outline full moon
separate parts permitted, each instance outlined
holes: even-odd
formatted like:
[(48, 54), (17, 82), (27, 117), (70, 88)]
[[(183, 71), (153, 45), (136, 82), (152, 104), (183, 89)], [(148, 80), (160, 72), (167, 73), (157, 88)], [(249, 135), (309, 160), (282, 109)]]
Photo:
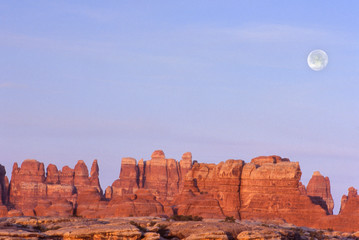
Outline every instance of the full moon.
[(321, 50), (315, 50), (309, 53), (307, 60), (308, 66), (313, 70), (315, 71), (319, 71), (325, 68), (328, 63), (328, 56), (325, 51)]

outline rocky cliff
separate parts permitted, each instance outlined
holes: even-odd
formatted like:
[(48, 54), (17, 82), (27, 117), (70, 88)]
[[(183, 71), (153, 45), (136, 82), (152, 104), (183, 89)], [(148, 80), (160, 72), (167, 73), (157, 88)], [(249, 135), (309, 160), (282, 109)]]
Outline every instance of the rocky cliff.
[(283, 219), (298, 225), (304, 225), (313, 223), (317, 219), (326, 215), (326, 211), (320, 206), (313, 204), (308, 196), (301, 194), (299, 187), (299, 181), (302, 174), (298, 162), (291, 162), (287, 159), (283, 159), (277, 156), (261, 157), (252, 159), (251, 163), (245, 164), (242, 172), (240, 193), (241, 209), (241, 217), (245, 219)]
[(6, 174), (6, 171), (4, 166), (0, 164), (0, 217), (2, 216), (6, 216), (7, 214), (7, 210), (6, 205), (8, 201), (8, 190), (9, 184), (8, 179), (5, 174)]
[(95, 159), (91, 177), (88, 176), (88, 168), (80, 159), (73, 170), (67, 166), (63, 167), (62, 171), (58, 171), (57, 166), (50, 164), (47, 168), (47, 173), (45, 176), (44, 164), (34, 160), (25, 160), (19, 169), (17, 162), (14, 164), (12, 174), (10, 185), (9, 200), (9, 209), (15, 209), (8, 212), (13, 216), (19, 215), (34, 216), (71, 216), (77, 212), (79, 214), (91, 210), (90, 205), (100, 201), (102, 193), (98, 178), (98, 169), (97, 162)]
[(314, 172), (312, 177), (309, 182), (307, 188), (307, 194), (311, 199), (312, 201), (318, 205), (319, 205), (329, 213), (327, 214), (333, 214), (334, 202), (331, 194), (330, 187), (330, 181), (328, 177), (325, 177), (321, 175), (319, 171), (315, 171), (317, 172)]
[(306, 187), (300, 182), (301, 174), (299, 163), (277, 156), (265, 156), (254, 158), (248, 164), (241, 160), (232, 159), (216, 164), (199, 163), (192, 160), (192, 154), (187, 151), (179, 162), (174, 159), (167, 158), (162, 150), (156, 150), (149, 160), (126, 158), (122, 159), (119, 179), (115, 180), (103, 194), (99, 180), (99, 168), (96, 159), (92, 164), (90, 174), (85, 163), (81, 160), (72, 168), (65, 166), (60, 170), (53, 164), (48, 165), (45, 172), (45, 165), (35, 160), (25, 160), (20, 168), (16, 162), (13, 167), (10, 185), (5, 175), (5, 169), (0, 164), (0, 216), (80, 216), (90, 218), (145, 216), (193, 215), (208, 218), (223, 218), (232, 216), (238, 219), (254, 219), (286, 221), (301, 226), (310, 226), (343, 230), (358, 231), (359, 227), (355, 222), (359, 222), (359, 198), (354, 188), (350, 188), (347, 196), (343, 196), (340, 215), (332, 216), (333, 206), (333, 201), (330, 191), (330, 182), (328, 177), (323, 176), (316, 171)]

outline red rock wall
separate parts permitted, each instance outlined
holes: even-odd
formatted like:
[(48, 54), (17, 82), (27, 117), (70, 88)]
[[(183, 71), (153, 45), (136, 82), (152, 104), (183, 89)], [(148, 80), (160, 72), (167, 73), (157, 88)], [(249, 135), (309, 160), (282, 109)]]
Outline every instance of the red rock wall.
[(168, 205), (180, 191), (180, 188), (184, 185), (182, 180), (192, 166), (192, 156), (189, 152), (184, 154), (181, 161), (178, 162), (174, 159), (166, 159), (163, 150), (157, 150), (151, 155), (151, 159), (147, 161), (140, 160), (138, 164), (137, 164), (135, 159), (131, 158), (122, 158), (120, 178), (116, 180), (108, 191), (112, 191), (112, 198), (121, 197), (127, 194), (135, 194), (140, 189), (146, 189), (154, 196), (156, 200), (160, 202), (164, 205)]
[(178, 214), (187, 215), (193, 215), (212, 216), (217, 215), (217, 217), (232, 216), (239, 218), (239, 211), (240, 207), (239, 198), (239, 192), (240, 180), (243, 164), (243, 160), (227, 160), (226, 162), (222, 162), (217, 165), (213, 164), (203, 164), (195, 163), (191, 170), (189, 170), (185, 178), (183, 194), (177, 198), (177, 202), (183, 202), (178, 209)]
[(59, 171), (55, 165), (50, 164), (47, 169), (47, 175), (45, 176), (44, 164), (34, 160), (25, 160), (20, 167), (15, 163), (13, 168), (10, 189), (10, 197), (9, 195), (10, 206), (20, 210), (24, 215), (53, 216), (70, 216), (74, 214), (74, 210), (77, 210), (77, 214), (81, 214), (86, 209), (85, 214), (91, 204), (100, 201), (102, 193), (98, 179), (98, 170), (97, 161), (94, 161), (92, 175), (89, 179), (87, 167), (82, 160), (77, 163), (74, 170), (66, 166), (63, 169), (63, 171)]
[(244, 165), (241, 177), (240, 198), (241, 207), (240, 212), (242, 219), (283, 219), (287, 221), (298, 225), (307, 226), (315, 222), (317, 218), (326, 216), (326, 211), (319, 206), (313, 204), (309, 198), (301, 193), (299, 186), (299, 182), (301, 175), (301, 171), (298, 162), (280, 161), (282, 160), (274, 158), (263, 158), (263, 160), (256, 158), (250, 163)]
[(25, 160), (20, 167), (15, 163), (13, 169), (10, 187), (5, 174), (5, 170), (0, 164), (0, 216), (36, 215), (41, 216), (70, 216), (74, 214), (79, 216), (88, 217), (156, 216), (177, 214), (192, 215), (215, 218), (223, 218), (228, 215), (243, 219), (283, 219), (288, 222), (298, 225), (346, 231), (359, 231), (359, 199), (356, 189), (350, 187), (348, 196), (343, 196), (340, 214), (336, 216), (326, 215), (332, 212), (333, 207), (329, 179), (322, 176), (318, 173), (314, 174), (307, 187), (300, 183), (301, 171), (298, 163), (289, 161), (278, 156), (270, 156), (254, 158), (249, 164), (241, 160), (229, 160), (218, 164), (192, 163), (192, 153), (185, 153), (180, 161), (166, 158), (162, 150), (156, 150), (149, 161), (140, 160), (138, 164), (134, 158), (126, 158), (122, 159), (120, 177), (103, 194), (99, 180), (99, 168), (96, 159), (92, 164), (90, 174), (86, 165), (83, 161), (78, 161), (74, 169), (67, 166), (63, 167), (61, 171), (53, 164), (49, 164), (45, 173), (44, 164), (34, 160)]
[(324, 217), (319, 219), (313, 227), (325, 229), (333, 229), (338, 231), (355, 232), (359, 230), (359, 197), (355, 188), (351, 187), (348, 190), (348, 195), (343, 195), (342, 200), (340, 212), (338, 215), (333, 215)]

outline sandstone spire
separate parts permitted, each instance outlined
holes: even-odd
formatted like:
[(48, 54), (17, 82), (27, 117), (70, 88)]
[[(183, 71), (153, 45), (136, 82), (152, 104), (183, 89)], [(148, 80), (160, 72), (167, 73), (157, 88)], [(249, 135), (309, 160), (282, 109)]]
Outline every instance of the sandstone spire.
[(331, 216), (333, 214), (334, 202), (331, 194), (330, 187), (330, 181), (328, 177), (323, 177), (325, 176), (321, 175), (319, 171), (315, 171), (307, 186), (307, 194), (310, 198), (311, 196), (312, 201), (321, 206), (328, 211), (328, 212)]

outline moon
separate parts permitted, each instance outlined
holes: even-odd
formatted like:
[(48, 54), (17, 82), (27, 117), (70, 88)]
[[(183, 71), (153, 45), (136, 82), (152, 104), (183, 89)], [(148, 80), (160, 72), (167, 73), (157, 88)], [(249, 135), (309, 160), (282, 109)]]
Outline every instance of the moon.
[(312, 70), (316, 71), (320, 71), (324, 69), (328, 63), (328, 56), (325, 51), (318, 49), (319, 50), (315, 50), (309, 53), (307, 60), (308, 65)]

